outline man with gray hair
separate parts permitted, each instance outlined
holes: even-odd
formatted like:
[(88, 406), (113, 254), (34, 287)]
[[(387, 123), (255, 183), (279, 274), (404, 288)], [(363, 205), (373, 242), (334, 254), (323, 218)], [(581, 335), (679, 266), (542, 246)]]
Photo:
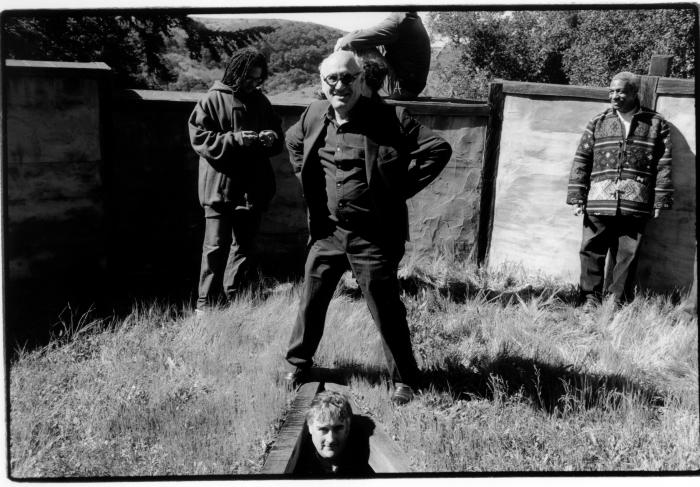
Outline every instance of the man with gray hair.
[(325, 59), (320, 67), (322, 89), (326, 99), (313, 102), (285, 135), (291, 162), (299, 177), (307, 206), (310, 241), (298, 314), (285, 359), (295, 368), (285, 378), (292, 384), (303, 382), (308, 373), (323, 333), (326, 313), (338, 282), (345, 270), (352, 269), (380, 333), (395, 390), (392, 396), (393, 403), (402, 404), (413, 399), (418, 371), (412, 348), (405, 308), (400, 298), (397, 271), (408, 235), (408, 217), (406, 201), (436, 178), (451, 157), (451, 148), (447, 142), (419, 123), (404, 109), (362, 96), (363, 73), (353, 54), (347, 51), (337, 51)]
[[(574, 206), (574, 215), (583, 215), (583, 233), (580, 254), (581, 263), (580, 290), (585, 311), (589, 311), (599, 304), (604, 291), (612, 295), (617, 306), (633, 296), (633, 282), (642, 234), (648, 217), (658, 218), (660, 210), (672, 207), (671, 152), (670, 130), (663, 117), (654, 111), (641, 106), (638, 95), (640, 84), (639, 77), (629, 72), (621, 72), (614, 76), (609, 87), (610, 108), (595, 116), (588, 124), (576, 150), (568, 186), (567, 203)], [(609, 250), (614, 264), (607, 289), (603, 289), (606, 256)]]

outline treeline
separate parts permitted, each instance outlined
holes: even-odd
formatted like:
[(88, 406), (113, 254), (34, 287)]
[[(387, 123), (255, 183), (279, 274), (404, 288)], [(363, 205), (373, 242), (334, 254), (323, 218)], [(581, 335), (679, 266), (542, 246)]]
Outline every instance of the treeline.
[(614, 10), (579, 10), (488, 12), (482, 11), (460, 12), (433, 12), (428, 15), (428, 24), (433, 34), (447, 41), (443, 53), (434, 59), (433, 72), (430, 88), (433, 96), (449, 96), (483, 98), (487, 95), (487, 85), (490, 80), (496, 78), (518, 81), (606, 86), (614, 73), (625, 70), (645, 75), (653, 54), (673, 55), (671, 77), (693, 78), (695, 74), (695, 48), (697, 36), (696, 9), (692, 8)]
[(189, 91), (207, 89), (215, 79), (220, 79), (229, 57), (234, 50), (249, 45), (257, 46), (268, 55), (270, 74), (266, 87), (267, 91), (291, 91), (316, 83), (318, 65), (324, 56), (331, 51), (336, 39), (342, 35), (341, 31), (310, 23), (281, 21), (274, 21), (268, 24), (252, 25), (248, 22), (196, 19), (183, 15), (159, 14), (82, 16), (73, 14), (53, 14), (44, 16), (7, 16), (3, 26), (3, 44), (8, 58), (17, 59), (87, 62), (98, 61), (105, 62), (114, 70), (116, 87)]
[[(435, 40), (444, 40), (445, 47), (435, 51), (425, 95), (484, 99), (487, 95), (489, 81), (496, 78), (518, 81), (605, 86), (614, 72), (624, 70), (646, 73), (652, 54), (673, 55), (672, 76), (682, 78), (695, 77), (695, 48), (697, 36), (696, 8), (650, 9), (515, 11), (454, 11), (434, 12), (427, 14), (427, 24)], [(343, 32), (313, 23), (273, 20), (249, 21), (221, 18), (217, 19), (167, 14), (112, 15), (86, 16), (54, 13), (46, 16), (23, 16), (8, 14), (4, 17), (2, 43), (8, 58), (61, 61), (103, 61), (113, 68), (117, 87), (191, 91), (206, 90), (216, 79), (220, 79), (229, 56), (235, 49), (248, 45), (257, 46), (269, 56), (270, 76), (264, 88), (269, 93), (291, 92), (318, 84), (317, 68), (322, 58), (329, 53)]]

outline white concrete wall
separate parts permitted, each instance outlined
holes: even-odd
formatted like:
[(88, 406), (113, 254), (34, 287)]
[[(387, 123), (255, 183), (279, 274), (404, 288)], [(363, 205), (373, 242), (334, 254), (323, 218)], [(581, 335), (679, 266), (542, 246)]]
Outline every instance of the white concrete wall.
[(670, 211), (662, 211), (659, 219), (651, 220), (647, 226), (637, 275), (642, 286), (654, 289), (667, 289), (679, 286), (686, 286), (692, 282), (695, 251), (696, 193), (696, 147), (695, 98), (687, 96), (661, 96), (657, 103), (657, 111), (664, 116), (671, 126), (673, 153), (672, 173), (674, 188), (674, 206)]
[(578, 250), (580, 245), (582, 217), (573, 216), (571, 207), (566, 204), (567, 184), (574, 153), (586, 123), (596, 114), (605, 109), (604, 102), (581, 100), (558, 100), (508, 95), (505, 100), (499, 160), (497, 171), (492, 235), (487, 267), (494, 270), (505, 264), (517, 264), (534, 274), (539, 272), (572, 282), (577, 281), (579, 270)]

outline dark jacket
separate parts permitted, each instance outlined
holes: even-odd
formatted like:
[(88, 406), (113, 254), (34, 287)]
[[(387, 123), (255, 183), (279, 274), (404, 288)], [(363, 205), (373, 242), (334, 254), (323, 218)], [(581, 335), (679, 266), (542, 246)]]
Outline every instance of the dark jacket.
[(354, 31), (341, 38), (339, 48), (344, 49), (361, 50), (366, 48), (380, 45), (384, 45), (386, 60), (393, 70), (399, 86), (403, 89), (413, 92), (416, 96), (425, 88), (430, 66), (431, 49), (429, 37), (419, 16), (414, 12), (403, 13), (395, 11), (380, 23), (372, 28)]
[[(365, 160), (368, 183), (384, 237), (403, 240), (408, 240), (408, 215), (405, 201), (417, 193), (435, 179), (450, 159), (452, 150), (447, 142), (416, 121), (405, 108), (374, 102), (361, 96), (350, 115), (358, 118), (365, 129)], [(329, 214), (326, 202), (324, 174), (319, 161), (318, 148), (324, 143), (329, 101), (319, 100), (312, 103), (302, 114), (300, 120), (286, 132), (286, 142), (292, 164), (300, 180), (308, 210), (310, 236), (312, 240), (324, 237), (328, 231)]]
[[(236, 97), (230, 87), (217, 80), (206, 94), (196, 105), (188, 121), (190, 141), (193, 148), (200, 157), (199, 164), (198, 195), (206, 216), (217, 215), (227, 205), (265, 208), (275, 193), (275, 177), (268, 157), (282, 151), (282, 134), (280, 118), (275, 114), (269, 101), (262, 93), (256, 90), (243, 100)], [(257, 144), (247, 147), (242, 144), (239, 133), (244, 130), (260, 131), (273, 129), (279, 138), (269, 149)]]
[(610, 107), (589, 122), (581, 139), (574, 158), (568, 186), (567, 204), (584, 204), (588, 213), (596, 215), (615, 215), (619, 199), (620, 213), (624, 215), (649, 216), (654, 208), (671, 208), (673, 201), (672, 196), (673, 190), (671, 176), (671, 140), (669, 127), (661, 116), (653, 110), (642, 108), (632, 118), (629, 136), (625, 137), (623, 125), (614, 109)]

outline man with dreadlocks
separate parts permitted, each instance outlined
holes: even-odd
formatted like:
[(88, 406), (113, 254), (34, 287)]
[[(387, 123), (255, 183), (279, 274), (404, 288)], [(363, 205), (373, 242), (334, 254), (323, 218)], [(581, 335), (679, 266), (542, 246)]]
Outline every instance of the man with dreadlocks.
[(262, 214), (275, 192), (275, 180), (269, 157), (282, 151), (282, 135), (280, 118), (275, 114), (269, 101), (258, 88), (267, 77), (267, 62), (264, 56), (253, 48), (237, 50), (232, 56), (221, 81), (216, 81), (206, 94), (197, 104), (188, 121), (191, 145), (199, 156), (198, 196), (205, 213), (205, 228), (197, 305), (197, 314), (201, 313), (217, 301), (221, 286), (228, 300), (252, 278), (254, 245)]

